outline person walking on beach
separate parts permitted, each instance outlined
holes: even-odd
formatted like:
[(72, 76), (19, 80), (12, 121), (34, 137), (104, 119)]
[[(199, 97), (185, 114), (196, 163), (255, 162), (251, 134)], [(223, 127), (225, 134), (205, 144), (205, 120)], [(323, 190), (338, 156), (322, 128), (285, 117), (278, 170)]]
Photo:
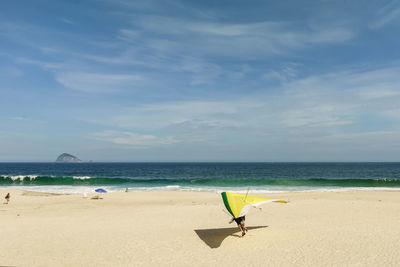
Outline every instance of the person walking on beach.
[(6, 197), (5, 195), (6, 203), (4, 204), (8, 204), (10, 199), (10, 193), (7, 193)]
[(238, 227), (241, 231), (242, 232), (242, 236), (243, 236), (247, 233), (248, 229), (245, 226), (245, 216), (243, 216), (236, 218), (231, 218), (233, 219), (229, 222), (232, 223), (234, 221), (236, 222)]

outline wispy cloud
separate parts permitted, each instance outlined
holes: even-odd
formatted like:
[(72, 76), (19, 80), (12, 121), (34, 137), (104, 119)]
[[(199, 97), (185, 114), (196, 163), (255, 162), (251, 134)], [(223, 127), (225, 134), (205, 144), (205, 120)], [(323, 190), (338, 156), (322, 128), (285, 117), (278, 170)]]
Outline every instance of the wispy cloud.
[(69, 24), (73, 24), (75, 23), (71, 20), (64, 18), (60, 18), (60, 22), (61, 21), (64, 23)]
[[(337, 150), (346, 151), (352, 151), (356, 150), (361, 151), (374, 151), (377, 153), (381, 153), (385, 151), (388, 153), (391, 153), (396, 150), (400, 148), (400, 141), (398, 137), (400, 133), (400, 131), (370, 131), (368, 132), (359, 132), (345, 133), (333, 134), (322, 137), (317, 137), (312, 139), (312, 142), (317, 145), (323, 145), (323, 149), (333, 151)], [(376, 158), (374, 157), (370, 155), (369, 158)], [(348, 155), (344, 155), (345, 158)]]
[(34, 65), (46, 70), (52, 71), (56, 70), (60, 70), (68, 68), (68, 64), (67, 64), (64, 62), (47, 61), (31, 59), (22, 57), (18, 57), (17, 59), (16, 57), (16, 62), (20, 64), (25, 64)]
[[(17, 61), (20, 64), (29, 64), (37, 66), (52, 73), (55, 77), (55, 80), (63, 86), (67, 88), (88, 93), (113, 93), (120, 92), (124, 90), (136, 90), (146, 80), (143, 75), (128, 73), (111, 73), (103, 70), (102, 72), (91, 72), (87, 70), (91, 68), (86, 64), (78, 64), (75, 62), (59, 62), (27, 59), (29, 58), (18, 58)], [(80, 67), (81, 71), (77, 71)], [(75, 66), (80, 65), (78, 68)]]
[(109, 118), (105, 118), (101, 121), (96, 120), (92, 122), (107, 123), (115, 127), (126, 128), (134, 128), (152, 130), (158, 129), (188, 122), (193, 126), (198, 125), (202, 125), (225, 127), (237, 126), (234, 117), (239, 115), (249, 108), (257, 106), (256, 103), (237, 102), (209, 101), (189, 101), (185, 102), (177, 102), (143, 105), (123, 109), (123, 114), (115, 115)]
[(96, 139), (109, 142), (116, 144), (122, 145), (143, 146), (163, 145), (167, 145), (181, 142), (171, 137), (160, 138), (153, 135), (148, 135), (138, 134), (133, 132), (123, 131), (118, 131), (108, 130), (110, 131), (105, 131), (94, 133), (93, 135)]
[[(158, 34), (158, 37), (142, 36), (143, 45), (148, 47), (159, 53), (170, 53), (178, 51), (188, 51), (195, 48), (196, 53), (212, 55), (226, 55), (238, 57), (245, 56), (283, 54), (289, 52), (293, 49), (307, 48), (310, 45), (339, 43), (347, 41), (351, 39), (355, 36), (355, 32), (346, 25), (325, 25), (327, 26), (303, 25), (300, 27), (294, 23), (287, 22), (265, 21), (253, 23), (222, 23), (202, 21), (198, 21), (162, 16), (141, 16), (135, 21), (134, 26), (139, 26), (141, 32), (150, 32)], [(134, 42), (138, 41), (138, 30), (122, 29), (120, 32), (121, 39)]]
[(398, 2), (396, 1), (390, 1), (378, 10), (376, 14), (377, 14), (375, 20), (369, 26), (373, 29), (378, 29), (399, 19), (400, 19), (400, 6)]
[(191, 84), (196, 85), (208, 83), (214, 80), (218, 77), (229, 71), (227, 71), (222, 69), (222, 67), (216, 64), (208, 62), (204, 60), (196, 58), (190, 58), (186, 57), (175, 66), (172, 67), (172, 70), (178, 72), (184, 72), (193, 74)]
[(27, 117), (21, 116), (17, 116), (15, 117), (11, 117), (9, 118), (10, 120), (21, 121), (27, 120)]
[[(56, 80), (68, 88), (90, 92), (100, 92), (121, 91), (118, 86), (125, 87), (121, 82), (121, 75), (129, 75), (143, 78), (143, 73), (139, 74), (133, 71), (122, 73), (115, 72), (115, 67), (134, 69), (138, 67), (145, 68), (144, 72), (158, 76), (158, 74), (167, 72), (185, 75), (189, 74), (188, 85), (195, 86), (211, 84), (221, 78), (243, 79), (247, 73), (237, 67), (251, 60), (262, 61), (274, 56), (289, 55), (301, 50), (309, 50), (315, 46), (341, 44), (353, 39), (357, 34), (353, 27), (343, 22), (311, 23), (292, 21), (256, 21), (250, 20), (241, 23), (225, 21), (221, 22), (206, 14), (198, 14), (194, 17), (157, 15), (144, 13), (133, 16), (129, 23), (114, 29), (114, 34), (105, 41), (98, 36), (93, 38), (69, 32), (58, 32), (51, 28), (22, 24), (1, 24), (0, 28), (9, 37), (23, 44), (21, 36), (28, 36), (30, 46), (38, 49), (45, 57), (19, 59), (20, 63), (34, 64), (52, 72)], [(93, 73), (112, 73), (120, 78), (108, 77), (114, 82), (108, 82), (103, 79), (105, 85), (101, 87), (98, 83), (90, 84), (74, 72), (84, 72), (88, 78)], [(293, 76), (288, 68), (281, 77), (271, 70), (264, 78), (283, 80)], [(82, 53), (71, 40), (80, 40), (89, 52)], [(216, 57), (228, 57), (232, 64), (228, 66)], [(137, 5), (128, 5), (128, 14), (137, 11)], [(69, 24), (74, 22), (61, 16), (60, 20)], [(45, 37), (50, 35), (59, 37), (48, 41)], [(181, 9), (185, 7), (177, 2), (176, 5)], [(66, 81), (73, 76), (77, 81)], [(70, 46), (56, 39), (67, 41)], [(102, 71), (98, 70), (99, 63), (103, 67)], [(94, 45), (102, 42), (102, 46)], [(100, 90), (94, 90), (95, 86)]]
[(123, 90), (130, 89), (134, 90), (137, 86), (143, 79), (140, 75), (125, 74), (115, 74), (93, 73), (71, 72), (63, 72), (56, 75), (56, 80), (63, 85), (68, 88), (81, 91), (88, 92), (117, 92)]
[[(157, 148), (174, 153), (175, 149), (191, 150), (197, 147), (204, 155), (221, 151), (247, 151), (245, 158), (250, 155), (280, 154), (284, 160), (294, 152), (300, 155), (306, 150), (322, 156), (322, 150), (343, 152), (352, 147), (359, 149), (371, 143), (388, 147), (388, 140), (393, 141), (400, 128), (399, 102), (400, 66), (396, 51), (398, 40), (396, 33), (400, 16), (400, 7), (397, 1), (364, 4), (361, 0), (337, 3), (315, 1), (306, 5), (295, 1), (271, 4), (260, 1), (251, 5), (239, 2), (227, 4), (220, 2), (210, 6), (206, 3), (180, 0), (158, 1), (100, 0), (72, 4), (53, 2), (49, 3), (54, 11), (51, 17), (46, 16), (45, 11), (28, 7), (0, 20), (2, 87), (0, 99), (6, 128), (19, 127), (20, 132), (34, 131), (46, 134), (55, 132), (50, 139), (55, 140), (62, 129), (79, 129), (74, 141), (89, 135), (92, 146), (117, 147), (116, 154), (125, 147), (148, 148), (155, 156)], [(23, 120), (22, 114), (28, 114), (35, 121), (40, 118), (49, 125), (49, 130), (28, 122), (18, 123)], [(71, 11), (72, 17), (66, 16), (65, 10)], [(60, 118), (71, 118), (60, 123)], [(56, 115), (51, 113), (57, 107)]]
[(292, 80), (297, 77), (299, 70), (298, 72), (299, 64), (297, 63), (290, 63), (278, 70), (271, 69), (264, 73), (262, 77), (263, 78), (267, 80), (277, 80), (281, 82), (288, 82)]
[[(218, 101), (190, 101), (138, 106), (125, 108), (118, 113), (114, 113), (99, 120), (89, 120), (94, 123), (109, 127), (117, 127), (121, 129), (138, 129), (142, 132), (168, 134), (171, 138), (185, 142), (200, 142), (204, 143), (233, 142), (239, 138), (245, 138), (248, 143), (256, 142), (269, 143), (267, 136), (274, 135), (274, 142), (285, 142), (285, 140), (297, 140), (299, 144), (305, 140), (319, 140), (323, 143), (323, 138), (329, 136), (326, 142), (334, 140), (339, 144), (344, 140), (356, 139), (363, 133), (371, 138), (385, 137), (387, 131), (379, 131), (374, 126), (373, 119), (399, 121), (400, 117), (394, 115), (400, 96), (397, 92), (397, 85), (400, 81), (397, 72), (393, 67), (379, 70), (350, 70), (318, 76), (296, 79), (281, 84), (278, 95), (272, 96), (268, 93), (262, 92), (244, 97)], [(386, 82), (383, 86), (378, 78), (375, 83), (367, 77), (384, 75)], [(358, 131), (360, 127), (370, 129), (363, 132)], [(374, 114), (374, 118), (369, 119), (368, 114)], [(388, 131), (393, 131), (397, 128), (390, 127)]]

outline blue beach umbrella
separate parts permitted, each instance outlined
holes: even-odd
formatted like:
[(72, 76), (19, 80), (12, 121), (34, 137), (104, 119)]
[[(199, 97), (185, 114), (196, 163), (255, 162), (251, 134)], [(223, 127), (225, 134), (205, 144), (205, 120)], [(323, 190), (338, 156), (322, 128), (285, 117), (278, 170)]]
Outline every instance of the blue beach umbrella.
[(107, 193), (107, 191), (105, 189), (99, 188), (95, 190), (95, 192), (102, 193)]

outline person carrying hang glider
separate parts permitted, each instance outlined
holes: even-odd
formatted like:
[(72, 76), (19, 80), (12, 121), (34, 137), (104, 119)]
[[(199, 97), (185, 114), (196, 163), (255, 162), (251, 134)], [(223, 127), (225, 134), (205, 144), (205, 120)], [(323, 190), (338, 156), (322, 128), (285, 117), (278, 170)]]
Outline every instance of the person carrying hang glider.
[(245, 226), (245, 216), (243, 216), (236, 218), (232, 218), (230, 222), (228, 223), (232, 223), (234, 221), (236, 222), (238, 227), (241, 231), (242, 232), (242, 236), (243, 236), (247, 233), (248, 229)]
[(228, 211), (233, 217), (230, 223), (234, 221), (236, 222), (238, 226), (242, 233), (242, 236), (244, 236), (248, 230), (245, 226), (245, 215), (247, 214), (251, 207), (259, 207), (260, 205), (272, 202), (287, 203), (287, 201), (283, 200), (266, 198), (257, 196), (253, 196), (245, 194), (234, 193), (228, 192), (222, 192), (221, 195), (225, 206)]

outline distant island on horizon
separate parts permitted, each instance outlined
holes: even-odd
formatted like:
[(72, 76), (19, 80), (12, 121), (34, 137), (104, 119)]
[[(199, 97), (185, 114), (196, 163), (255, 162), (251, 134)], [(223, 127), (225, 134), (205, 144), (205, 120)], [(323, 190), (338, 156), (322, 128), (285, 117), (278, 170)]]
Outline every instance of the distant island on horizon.
[(63, 163), (79, 163), (83, 161), (81, 160), (75, 156), (67, 153), (62, 153), (61, 155), (57, 157), (56, 162)]
[[(399, 164), (400, 161), (137, 161), (109, 160), (111, 161), (101, 160), (97, 161), (91, 160), (85, 161), (81, 160), (77, 157), (67, 153), (63, 153), (54, 161), (28, 161), (24, 160), (18, 161), (0, 161), (1, 164), (14, 163), (56, 163), (60, 162), (71, 163), (176, 163), (201, 164), (208, 163), (231, 164), (293, 164)], [(75, 158), (75, 160), (71, 159), (70, 157)], [(65, 161), (63, 159), (65, 155)], [(67, 160), (69, 158), (72, 160)]]

